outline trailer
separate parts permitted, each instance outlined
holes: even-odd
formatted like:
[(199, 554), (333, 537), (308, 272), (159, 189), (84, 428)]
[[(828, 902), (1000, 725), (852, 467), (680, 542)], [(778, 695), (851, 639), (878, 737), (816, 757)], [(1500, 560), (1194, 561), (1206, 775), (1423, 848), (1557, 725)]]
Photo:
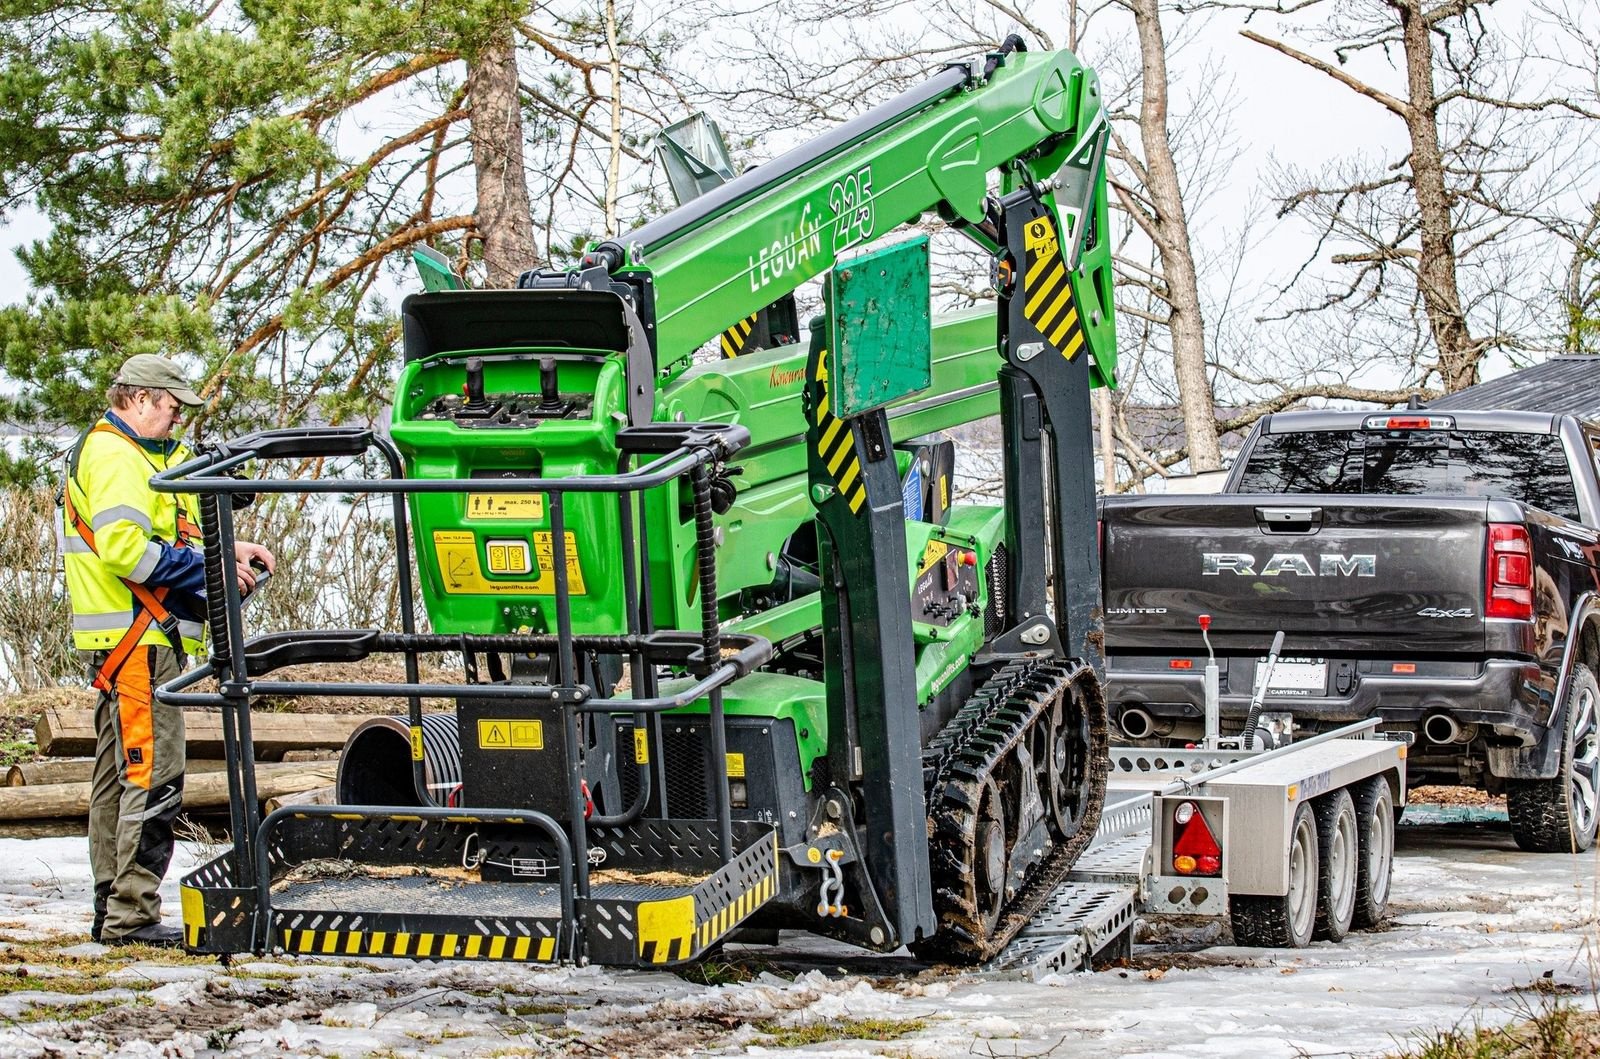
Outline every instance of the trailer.
[(1227, 918), (1236, 944), (1300, 948), (1314, 939), (1338, 941), (1350, 930), (1373, 927), (1383, 919), (1389, 896), (1396, 820), (1404, 804), (1407, 742), (1378, 734), (1374, 719), (1273, 749), (1111, 747), (1107, 798), (1096, 836), (1058, 890), (987, 969), (998, 974), (1030, 977), (1085, 968), (1129, 955), (1138, 919), (1171, 916)]

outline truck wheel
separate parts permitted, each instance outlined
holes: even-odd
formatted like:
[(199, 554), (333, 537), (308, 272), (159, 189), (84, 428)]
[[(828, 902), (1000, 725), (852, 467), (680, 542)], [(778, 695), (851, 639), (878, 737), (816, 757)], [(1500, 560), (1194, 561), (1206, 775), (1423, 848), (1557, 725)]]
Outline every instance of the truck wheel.
[(1386, 913), (1392, 874), (1396, 814), (1393, 795), (1387, 780), (1381, 776), (1375, 776), (1356, 787), (1354, 799), (1359, 847), (1356, 895), (1352, 924), (1355, 929), (1366, 929), (1379, 925)]
[(1307, 801), (1297, 807), (1291, 826), (1287, 855), (1289, 863), (1289, 889), (1284, 896), (1234, 894), (1229, 899), (1230, 916), (1235, 943), (1239, 945), (1282, 948), (1303, 947), (1311, 940), (1317, 918), (1319, 869), (1318, 830), (1313, 809)]
[(1547, 780), (1515, 781), (1507, 783), (1507, 807), (1513, 838), (1522, 849), (1534, 852), (1575, 853), (1589, 850), (1595, 842), (1597, 814), (1597, 775), (1600, 771), (1600, 735), (1597, 731), (1597, 708), (1600, 704), (1600, 688), (1588, 666), (1579, 664), (1573, 668), (1563, 709), (1564, 729), (1557, 776)]
[(1359, 856), (1358, 824), (1355, 806), (1348, 790), (1343, 788), (1316, 800), (1313, 808), (1316, 816), (1319, 854), (1315, 937), (1334, 942), (1341, 941), (1349, 932), (1356, 902)]

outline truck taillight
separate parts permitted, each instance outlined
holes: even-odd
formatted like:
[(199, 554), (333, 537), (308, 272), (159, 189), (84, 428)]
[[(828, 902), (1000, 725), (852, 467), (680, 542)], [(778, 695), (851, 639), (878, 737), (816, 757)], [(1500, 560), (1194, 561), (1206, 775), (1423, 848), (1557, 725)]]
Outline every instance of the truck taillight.
[(1204, 814), (1194, 802), (1185, 801), (1178, 804), (1174, 811), (1174, 838), (1172, 850), (1172, 868), (1177, 875), (1218, 876), (1221, 872), (1221, 849), (1206, 821)]
[(1485, 611), (1486, 617), (1530, 620), (1533, 616), (1533, 585), (1531, 540), (1525, 527), (1517, 524), (1490, 523), (1488, 527), (1487, 580)]

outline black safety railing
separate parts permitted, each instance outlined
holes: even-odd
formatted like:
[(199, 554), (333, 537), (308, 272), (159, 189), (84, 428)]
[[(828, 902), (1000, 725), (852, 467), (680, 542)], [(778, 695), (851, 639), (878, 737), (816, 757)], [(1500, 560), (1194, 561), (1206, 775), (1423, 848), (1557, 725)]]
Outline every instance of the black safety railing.
[[(201, 454), (152, 478), (156, 491), (198, 494), (204, 540), (210, 655), (205, 662), (156, 690), (158, 700), (177, 707), (220, 709), (227, 762), (234, 860), (240, 881), (250, 880), (258, 891), (255, 938), (264, 948), (271, 918), (271, 840), (274, 829), (291, 817), (339, 815), (450, 820), (468, 814), (479, 822), (533, 827), (546, 835), (560, 856), (562, 918), (574, 923), (574, 899), (589, 897), (588, 826), (621, 826), (640, 819), (654, 792), (667, 815), (662, 753), (636, 762), (638, 789), (628, 805), (607, 815), (591, 811), (579, 719), (587, 715), (629, 716), (655, 747), (661, 747), (660, 714), (703, 699), (707, 701), (712, 763), (726, 760), (724, 687), (768, 662), (774, 648), (760, 637), (722, 633), (718, 624), (711, 488), (714, 470), (749, 441), (748, 429), (731, 425), (671, 423), (620, 429), (618, 473), (562, 478), (494, 478), (496, 493), (545, 493), (549, 502), (555, 632), (460, 635), (417, 631), (407, 495), (481, 491), (483, 479), (406, 479), (400, 452), (391, 440), (366, 428), (311, 428), (264, 431), (206, 448)], [(419, 806), (294, 806), (260, 818), (250, 720), (252, 700), (268, 696), (405, 697), (413, 733), (422, 730), (422, 698), (535, 701), (562, 709), (570, 831), (548, 813), (513, 807), (460, 807), (441, 804), (425, 779), (425, 747), (412, 752), (412, 778)], [(317, 629), (247, 635), (242, 599), (232, 568), (235, 540), (232, 496), (276, 494), (389, 494), (392, 498), (401, 630)], [(617, 495), (621, 533), (625, 634), (595, 635), (575, 633), (571, 614), (565, 497), (572, 493)], [(682, 479), (692, 501), (702, 617), (699, 629), (653, 629), (649, 542), (638, 530), (644, 492)], [(358, 458), (375, 451), (385, 460), (388, 478), (240, 478), (243, 468), (285, 459)], [(277, 669), (310, 663), (349, 663), (385, 653), (404, 657), (404, 683), (271, 679)], [(548, 682), (475, 682), (475, 653), (541, 654), (551, 658)], [(601, 655), (627, 660), (628, 696), (603, 695), (579, 678), (579, 659)], [(710, 769), (721, 861), (734, 859), (731, 800), (725, 767)], [(420, 654), (461, 651), (469, 675), (466, 684), (422, 681)], [(672, 693), (662, 694), (658, 668), (689, 675)], [(216, 691), (194, 690), (214, 678)]]

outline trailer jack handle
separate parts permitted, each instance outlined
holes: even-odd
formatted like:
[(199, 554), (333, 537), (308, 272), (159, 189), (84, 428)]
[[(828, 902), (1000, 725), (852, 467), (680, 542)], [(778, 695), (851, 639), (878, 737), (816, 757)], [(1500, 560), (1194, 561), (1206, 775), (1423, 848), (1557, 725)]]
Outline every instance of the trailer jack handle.
[(1257, 680), (1240, 741), (1241, 749), (1252, 749), (1262, 707), (1284, 639), (1284, 632), (1279, 630), (1274, 637), (1264, 671)]

